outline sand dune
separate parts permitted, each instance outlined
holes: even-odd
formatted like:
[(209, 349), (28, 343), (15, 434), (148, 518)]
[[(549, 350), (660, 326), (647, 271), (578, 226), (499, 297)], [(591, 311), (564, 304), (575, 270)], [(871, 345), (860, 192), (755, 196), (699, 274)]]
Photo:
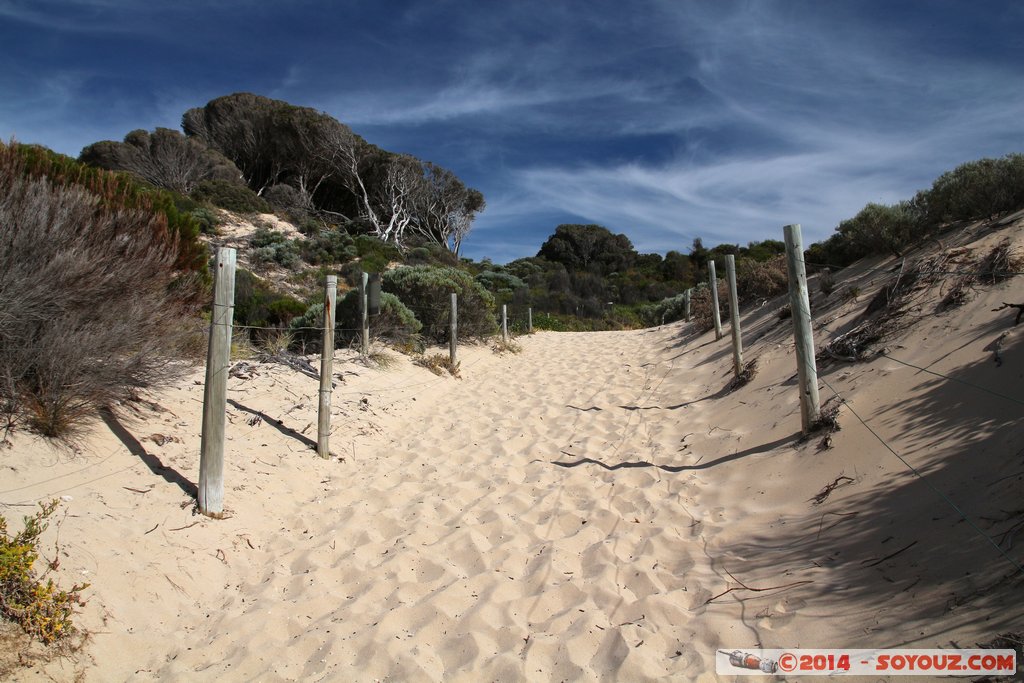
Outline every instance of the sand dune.
[[(890, 358), (821, 366), (823, 401), (836, 390), (848, 399), (830, 450), (800, 439), (791, 329), (770, 303), (743, 316), (748, 359), (758, 358), (759, 372), (749, 385), (727, 392), (732, 373), (729, 340), (694, 334), (685, 323), (632, 332), (534, 334), (520, 339), (522, 353), (499, 356), (483, 345), (461, 349), (462, 379), (435, 376), (401, 357), (389, 370), (365, 367), (350, 352), (337, 353), (331, 461), (314, 457), (317, 381), (279, 365), (255, 364), (251, 376), (229, 380), (225, 521), (194, 515), (190, 501), (198, 467), (203, 371), (129, 409), (134, 418), (100, 422), (75, 453), (19, 432), (0, 464), (0, 498), (8, 519), (29, 512), (36, 501), (64, 495), (66, 516), (59, 528), (62, 581), (91, 581), (80, 623), (92, 636), (78, 657), (20, 670), (13, 679), (160, 680), (713, 680), (716, 648), (769, 647), (968, 647), (1024, 624), (1021, 575), (931, 487), (946, 495), (1018, 563), (1024, 552), (1006, 533), (1021, 520), (1023, 334), (997, 302), (1021, 299), (1020, 278), (977, 291), (967, 308), (922, 316), (910, 335), (890, 342)], [(862, 310), (886, 263), (850, 273), (866, 295), (815, 309), (829, 329), (840, 329)], [(924, 477), (918, 478), (854, 416), (852, 410)], [(813, 498), (839, 477), (847, 477), (819, 504)], [(1002, 333), (1000, 367), (992, 361), (991, 344)], [(995, 236), (972, 233), (981, 250)]]

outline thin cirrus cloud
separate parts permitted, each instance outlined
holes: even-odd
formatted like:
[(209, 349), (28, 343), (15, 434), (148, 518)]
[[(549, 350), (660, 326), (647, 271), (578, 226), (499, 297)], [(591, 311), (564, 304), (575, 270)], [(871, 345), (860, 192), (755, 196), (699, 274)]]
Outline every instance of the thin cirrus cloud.
[(971, 4), (950, 0), (788, 0), (698, 2), (594, 0), (581, 6), (526, 0), (511, 4), (400, 0), (385, 6), (305, 0), (285, 6), (248, 0), (140, 4), (119, 0), (0, 0), (0, 135), (46, 144), (70, 155), (97, 139), (119, 139), (134, 128), (177, 127), (183, 110), (235, 91), (254, 92), (327, 111), (375, 144), (443, 164), (486, 195), (487, 206), (465, 246), (467, 255), (501, 261), (534, 254), (559, 222), (594, 222), (628, 235), (641, 251), (685, 250), (697, 235), (708, 244), (778, 238), (782, 224), (800, 221), (808, 239), (820, 239), (867, 202), (905, 199), (960, 162), (1019, 151), (1024, 107), (1024, 5), (1008, 0)]

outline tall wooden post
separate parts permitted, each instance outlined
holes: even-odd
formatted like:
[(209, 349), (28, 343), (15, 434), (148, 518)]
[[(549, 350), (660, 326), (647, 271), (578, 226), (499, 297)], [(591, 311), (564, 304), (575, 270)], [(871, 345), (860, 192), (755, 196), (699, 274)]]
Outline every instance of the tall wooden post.
[(717, 284), (716, 269), (714, 260), (709, 260), (708, 264), (709, 270), (709, 276), (711, 291), (713, 315), (715, 330), (715, 336), (716, 340), (721, 339), (723, 335), (720, 315)]
[(359, 293), (360, 299), (361, 323), (362, 332), (361, 337), (361, 352), (363, 356), (369, 355), (369, 323), (367, 294), (368, 282), (368, 273), (362, 272), (361, 276)]
[(331, 400), (334, 350), (335, 346), (335, 331), (337, 276), (329, 274), (326, 279), (323, 323), (324, 327), (322, 339), (318, 420), (317, 453), (322, 458), (330, 457), (329, 445)]
[(220, 247), (216, 251), (214, 274), (214, 298), (211, 320), (204, 392), (198, 500), (199, 511), (206, 516), (219, 517), (223, 512), (224, 485), (223, 470), (227, 379), (230, 365), (230, 353), (233, 317), (236, 252), (234, 248)]
[(507, 305), (502, 304), (502, 336), (503, 342), (508, 343), (507, 313)]
[(784, 226), (784, 235), (786, 250), (790, 297), (798, 371), (798, 379), (801, 402), (801, 423), (803, 432), (807, 433), (819, 416), (820, 409), (814, 343), (810, 316), (809, 297), (803, 253), (801, 229), (799, 224)]
[(450, 362), (452, 367), (455, 367), (457, 360), (457, 293), (452, 292), (450, 296)]
[(691, 317), (691, 303), (692, 289), (687, 289), (684, 293), (684, 313), (685, 321), (690, 323)]
[(739, 376), (743, 370), (743, 351), (740, 324), (738, 298), (735, 269), (735, 256), (729, 253), (726, 257), (727, 274), (731, 328), (733, 347), (734, 371), (735, 376)]
[(532, 315), (532, 307), (528, 307), (528, 334), (532, 334), (533, 330)]

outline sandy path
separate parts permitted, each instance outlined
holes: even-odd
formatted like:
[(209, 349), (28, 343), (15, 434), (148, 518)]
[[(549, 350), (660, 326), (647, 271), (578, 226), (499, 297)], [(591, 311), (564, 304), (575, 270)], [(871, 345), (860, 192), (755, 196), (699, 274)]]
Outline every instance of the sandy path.
[[(714, 650), (755, 647), (968, 647), (1020, 626), (1020, 576), (930, 488), (936, 487), (971, 513), (973, 522), (1021, 558), (1005, 539), (1018, 522), (1021, 469), (1019, 388), (1024, 366), (1024, 334), (991, 308), (1020, 294), (1012, 280), (955, 315), (926, 315), (911, 341), (894, 345), (891, 355), (954, 378), (947, 381), (884, 358), (856, 365), (830, 364), (821, 369), (823, 400), (834, 387), (849, 399), (831, 450), (800, 440), (791, 331), (768, 307), (750, 311), (743, 319), (748, 358), (758, 358), (759, 372), (751, 385), (727, 392), (732, 372), (728, 341), (689, 335), (682, 324), (632, 332), (542, 333), (520, 339), (522, 354), (499, 356), (482, 346), (460, 348), (463, 378), (437, 377), (401, 358), (387, 371), (360, 366), (349, 352), (338, 352), (331, 461), (314, 458), (317, 381), (281, 366), (256, 364), (252, 374), (229, 381), (226, 521), (194, 516), (189, 495), (198, 469), (201, 369), (123, 422), (100, 423), (75, 454), (21, 433), (0, 466), (0, 496), (8, 518), (29, 511), (36, 500), (65, 495), (60, 579), (92, 581), (81, 622), (92, 638), (80, 658), (19, 671), (14, 680), (71, 680), (79, 670), (93, 681), (152, 680), (714, 680)], [(825, 312), (835, 328), (854, 318), (865, 303), (851, 300)], [(915, 476), (852, 415), (852, 410), (923, 475)], [(992, 340), (1002, 334), (1002, 367), (990, 363)], [(849, 478), (819, 504), (814, 497), (840, 476)]]

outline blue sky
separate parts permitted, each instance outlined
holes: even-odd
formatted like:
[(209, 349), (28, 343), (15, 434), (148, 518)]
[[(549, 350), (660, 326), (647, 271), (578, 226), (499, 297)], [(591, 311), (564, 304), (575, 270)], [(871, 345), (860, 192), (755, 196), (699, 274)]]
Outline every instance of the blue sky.
[(0, 0), (0, 134), (74, 155), (92, 141), (118, 139), (135, 128), (179, 127), (182, 112), (218, 96), (245, 90), (326, 111), (375, 144), (444, 165), (484, 193), (488, 205), (465, 244), (465, 255), (502, 261), (533, 254), (560, 222), (594, 222), (628, 235), (640, 251), (686, 250), (697, 235), (708, 245), (781, 237), (783, 224), (802, 223), (806, 243), (824, 238), (866, 203), (903, 200), (961, 162), (1024, 150), (1024, 3), (1014, 0), (761, 1), (449, 0), (335, 2), (300, 0), (283, 3), (254, 0)]

